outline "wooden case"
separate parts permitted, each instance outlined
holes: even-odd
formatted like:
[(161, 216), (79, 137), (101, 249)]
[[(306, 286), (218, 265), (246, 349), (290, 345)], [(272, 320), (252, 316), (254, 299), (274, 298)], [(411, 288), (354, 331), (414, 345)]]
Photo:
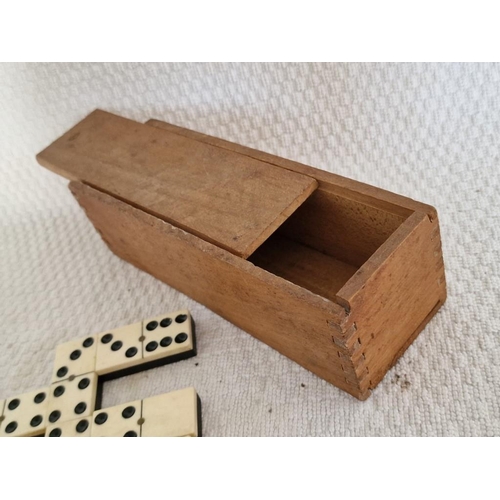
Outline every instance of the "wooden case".
[(332, 384), (360, 399), (366, 398), (446, 300), (446, 288), (437, 213), (431, 206), (314, 168), (156, 120), (142, 124), (97, 110), (36, 156), (40, 164), (72, 180), (70, 189), (108, 246), (117, 255), (196, 300)]

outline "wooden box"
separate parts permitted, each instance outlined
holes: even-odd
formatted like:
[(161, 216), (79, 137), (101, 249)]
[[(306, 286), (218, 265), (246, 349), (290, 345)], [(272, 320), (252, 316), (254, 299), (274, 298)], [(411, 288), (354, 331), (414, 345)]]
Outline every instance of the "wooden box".
[(431, 206), (370, 186), (288, 160), (155, 120), (142, 124), (97, 110), (36, 156), (40, 164), (70, 179), (70, 189), (108, 246), (117, 255), (196, 300), (317, 375), (358, 398), (365, 399), (445, 301), (446, 289), (437, 211)]

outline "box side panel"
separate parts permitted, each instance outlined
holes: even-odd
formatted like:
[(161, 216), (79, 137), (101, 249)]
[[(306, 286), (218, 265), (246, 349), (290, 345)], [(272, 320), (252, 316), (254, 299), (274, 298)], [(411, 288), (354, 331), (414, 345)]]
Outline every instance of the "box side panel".
[(350, 314), (345, 326), (344, 345), (351, 354), (362, 388), (374, 388), (380, 381), (436, 312), (446, 299), (446, 287), (439, 229), (439, 223), (437, 217), (432, 220), (425, 213), (414, 213), (339, 292), (338, 296), (350, 306)]
[(365, 399), (370, 391), (361, 390), (353, 364), (343, 347), (333, 342), (346, 316), (344, 308), (267, 272), (236, 256), (119, 200), (80, 183), (71, 182), (70, 188), (92, 222), (112, 251), (120, 257), (191, 297), (322, 378), (360, 399)]

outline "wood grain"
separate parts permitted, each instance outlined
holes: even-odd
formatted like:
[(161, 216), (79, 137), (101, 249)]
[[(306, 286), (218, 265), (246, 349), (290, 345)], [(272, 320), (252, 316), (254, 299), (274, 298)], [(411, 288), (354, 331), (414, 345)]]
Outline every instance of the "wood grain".
[(245, 258), (273, 233), (317, 187), (317, 181), (305, 175), (274, 167), (264, 162), (174, 133), (145, 125), (97, 109), (37, 156), (40, 164), (72, 180), (81, 180), (130, 203), (164, 220), (186, 229), (202, 238)]
[(261, 269), (253, 264), (126, 203), (81, 183), (71, 182), (70, 188), (90, 219), (112, 251), (122, 258), (191, 297), (319, 376), (360, 399), (368, 397), (369, 391), (361, 390), (351, 360), (347, 357), (345, 349), (336, 345), (331, 338), (346, 319), (346, 312), (344, 308), (299, 286)]

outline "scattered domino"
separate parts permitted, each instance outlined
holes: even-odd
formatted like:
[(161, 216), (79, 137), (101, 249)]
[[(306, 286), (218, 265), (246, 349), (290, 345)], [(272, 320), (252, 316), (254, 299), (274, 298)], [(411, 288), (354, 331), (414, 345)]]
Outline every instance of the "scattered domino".
[(128, 403), (94, 412), (91, 433), (92, 437), (201, 437), (201, 402), (194, 388), (188, 388)]
[(124, 436), (128, 437), (155, 436), (162, 437), (201, 436), (201, 402), (194, 389), (190, 388), (133, 402), (99, 411), (102, 386), (101, 382), (191, 357), (196, 355), (196, 342), (194, 321), (188, 310), (181, 310), (76, 340), (57, 346), (52, 377), (52, 383), (50, 387), (5, 400), (0, 400), (0, 436), (36, 436), (44, 434), (48, 437), (71, 437)]
[(91, 417), (86, 417), (73, 420), (70, 420), (49, 425), (46, 430), (45, 437), (91, 437), (92, 421)]
[(39, 390), (23, 394), (6, 400), (4, 404), (3, 418), (0, 429), (0, 437), (9, 437), (34, 436), (43, 435), (45, 431), (47, 421), (46, 417), (48, 402), (49, 388), (44, 388)]
[(52, 383), (67, 379), (71, 376), (77, 376), (94, 371), (97, 347), (97, 335), (92, 335), (85, 338), (61, 344), (57, 347), (52, 378)]
[(144, 399), (142, 416), (144, 421), (142, 425), (141, 433), (142, 437), (194, 437), (201, 436), (201, 402), (194, 388), (184, 389)]
[(107, 331), (98, 335), (96, 361), (95, 369), (102, 382), (185, 359), (196, 355), (196, 346), (194, 322), (188, 310), (179, 311), (154, 317), (142, 322)]
[(98, 378), (95, 372), (72, 378), (53, 384), (50, 388), (50, 394), (48, 400), (47, 419), (49, 424), (59, 423), (78, 418), (91, 416), (95, 409), (100, 406), (100, 394), (98, 394)]
[(94, 412), (93, 417), (92, 432), (91, 437), (140, 437), (142, 418), (142, 401), (140, 400)]

